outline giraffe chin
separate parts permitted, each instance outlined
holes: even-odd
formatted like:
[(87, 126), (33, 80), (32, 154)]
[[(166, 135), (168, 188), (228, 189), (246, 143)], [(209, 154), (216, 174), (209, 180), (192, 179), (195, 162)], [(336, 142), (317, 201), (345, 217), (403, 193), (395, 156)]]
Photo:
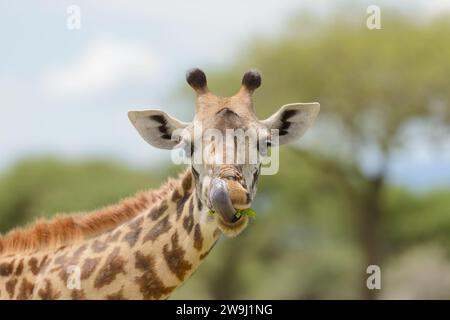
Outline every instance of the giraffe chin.
[(223, 179), (215, 178), (211, 181), (210, 195), (209, 196), (210, 202), (215, 212), (217, 212), (217, 220), (218, 226), (225, 235), (230, 236), (236, 236), (245, 229), (248, 223), (248, 217), (244, 216), (236, 217), (236, 210), (235, 206), (232, 202), (230, 196), (227, 184)]
[(238, 235), (239, 234), (248, 226), (249, 218), (246, 216), (242, 216), (237, 220), (233, 222), (226, 221), (219, 213), (217, 216), (217, 223), (219, 228), (222, 232), (224, 234), (229, 237), (233, 237)]

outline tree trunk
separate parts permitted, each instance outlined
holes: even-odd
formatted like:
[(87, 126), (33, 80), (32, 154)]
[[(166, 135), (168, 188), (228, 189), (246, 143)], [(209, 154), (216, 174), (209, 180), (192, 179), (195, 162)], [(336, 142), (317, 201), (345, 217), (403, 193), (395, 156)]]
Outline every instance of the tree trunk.
[(361, 221), (360, 219), (361, 242), (363, 253), (365, 257), (364, 262), (362, 288), (362, 297), (365, 299), (376, 299), (380, 290), (367, 288), (367, 278), (371, 275), (366, 273), (366, 268), (370, 265), (376, 265), (381, 267), (382, 261), (382, 233), (383, 203), (384, 175), (380, 175), (374, 178), (373, 178), (368, 181), (368, 188), (362, 200)]

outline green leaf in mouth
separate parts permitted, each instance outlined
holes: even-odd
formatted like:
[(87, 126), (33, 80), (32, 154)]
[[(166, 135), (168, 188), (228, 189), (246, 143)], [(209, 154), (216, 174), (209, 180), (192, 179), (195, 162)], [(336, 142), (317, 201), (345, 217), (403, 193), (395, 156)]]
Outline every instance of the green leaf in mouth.
[(237, 211), (236, 216), (239, 217), (245, 215), (252, 218), (256, 218), (256, 212), (250, 208), (246, 208), (248, 209), (238, 210)]
[[(246, 208), (248, 209), (241, 209), (243, 210), (237, 209), (235, 216), (239, 218), (240, 217), (245, 215), (252, 218), (256, 218), (256, 212), (250, 208)], [(215, 212), (214, 210), (210, 210), (209, 209), (208, 214), (211, 215), (211, 216), (215, 214)]]

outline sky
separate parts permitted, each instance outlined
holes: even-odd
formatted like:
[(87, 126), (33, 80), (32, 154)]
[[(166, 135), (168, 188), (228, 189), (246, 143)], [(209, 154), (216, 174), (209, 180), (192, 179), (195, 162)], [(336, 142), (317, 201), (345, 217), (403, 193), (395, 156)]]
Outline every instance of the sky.
[[(137, 134), (126, 116), (128, 109), (162, 108), (184, 121), (189, 121), (192, 115), (194, 101), (181, 101), (176, 93), (184, 83), (184, 72), (197, 65), (206, 71), (224, 67), (239, 57), (240, 50), (255, 36), (275, 37), (282, 30), (294, 12), (306, 11), (319, 17), (324, 17), (343, 2), (323, 0), (308, 1), (290, 0), (265, 1), (249, 0), (243, 1), (231, 0), (222, 2), (205, 0), (127, 1), (1, 1), (0, 38), (0, 172), (22, 158), (50, 154), (69, 159), (100, 158), (115, 159), (132, 165), (149, 167), (169, 161), (170, 153), (149, 147)], [(426, 144), (418, 142), (404, 155), (396, 155), (392, 170), (392, 179), (396, 182), (414, 186), (436, 186), (450, 183), (450, 152), (426, 150)], [(433, 16), (450, 10), (450, 1), (431, 0), (415, 1), (400, 0), (394, 3), (399, 9), (419, 14), (420, 18)], [(68, 8), (75, 4), (80, 10), (81, 29), (71, 30), (67, 27)], [(362, 1), (371, 4), (387, 5), (387, 1)], [(343, 1), (347, 5), (352, 1)]]

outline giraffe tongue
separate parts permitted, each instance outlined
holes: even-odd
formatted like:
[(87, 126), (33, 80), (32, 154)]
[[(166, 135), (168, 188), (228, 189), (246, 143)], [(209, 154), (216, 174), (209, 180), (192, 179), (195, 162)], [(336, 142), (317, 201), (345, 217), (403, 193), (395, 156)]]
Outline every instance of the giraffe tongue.
[(222, 179), (214, 178), (211, 183), (210, 193), (209, 197), (214, 210), (220, 214), (227, 222), (233, 222), (237, 220), (235, 215), (236, 211), (233, 206), (230, 197), (226, 183)]

